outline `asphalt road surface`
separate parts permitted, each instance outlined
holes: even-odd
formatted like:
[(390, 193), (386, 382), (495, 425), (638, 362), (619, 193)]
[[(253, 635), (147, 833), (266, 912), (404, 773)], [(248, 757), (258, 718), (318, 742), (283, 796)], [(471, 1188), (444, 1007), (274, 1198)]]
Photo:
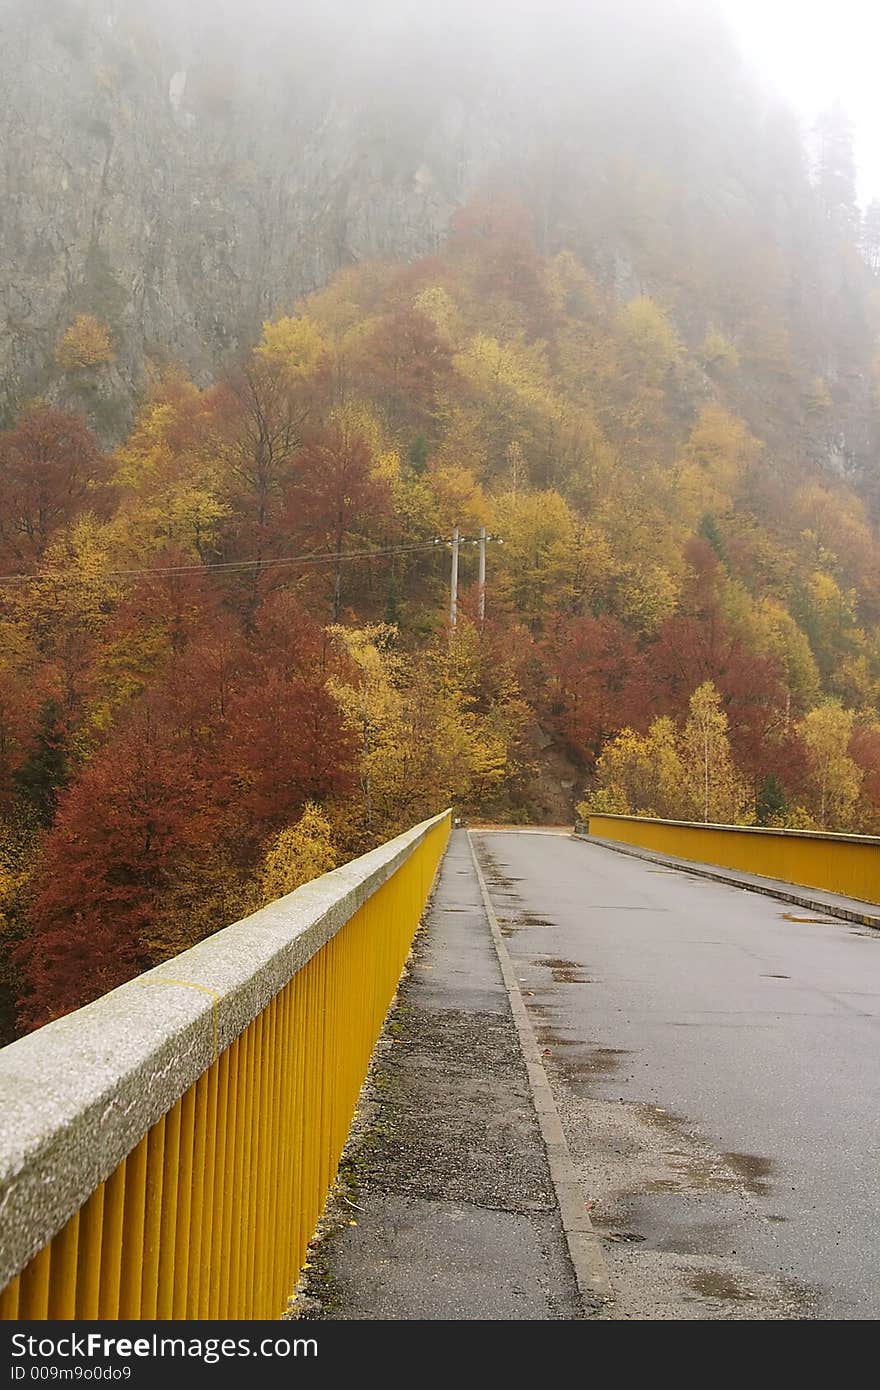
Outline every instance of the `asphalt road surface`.
[(559, 835), (516, 832), (472, 833), (523, 993), (544, 1050), (562, 1118), (619, 1293), (619, 1316), (637, 1318), (878, 1318), (880, 1312), (880, 933), (837, 920), (811, 918), (803, 909)]

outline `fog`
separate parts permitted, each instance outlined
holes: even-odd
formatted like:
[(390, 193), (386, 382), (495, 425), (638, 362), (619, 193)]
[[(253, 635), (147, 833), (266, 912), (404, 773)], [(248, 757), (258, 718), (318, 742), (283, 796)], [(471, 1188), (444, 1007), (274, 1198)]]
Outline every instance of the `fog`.
[[(635, 66), (675, 62), (667, 38), (686, 27), (697, 45), (702, 34), (709, 48), (719, 43), (719, 18), (763, 87), (791, 107), (807, 136), (819, 112), (839, 100), (854, 124), (863, 201), (880, 192), (880, 97), (875, 77), (875, 57), (880, 37), (880, 11), (865, 0), (449, 0), (435, 7), (416, 0), (372, 0), (366, 5), (347, 0), (176, 0), (26, 0), (31, 10), (84, 4), (110, 22), (127, 12), (160, 15), (163, 29), (192, 61), (203, 51), (207, 36), (231, 50), (241, 65), (284, 51), (295, 71), (297, 54), (303, 56), (310, 80), (344, 71), (358, 78), (378, 70), (400, 74), (442, 64), (466, 77), (472, 66), (520, 63), (522, 81), (543, 88), (541, 68), (574, 77), (594, 46), (616, 51)], [(5, 0), (11, 8), (24, 0)]]
[(810, 128), (818, 112), (840, 102), (854, 124), (862, 199), (880, 196), (880, 93), (876, 73), (876, 59), (880, 43), (880, 9), (868, 0), (720, 0), (723, 13), (746, 58), (763, 79), (786, 100)]

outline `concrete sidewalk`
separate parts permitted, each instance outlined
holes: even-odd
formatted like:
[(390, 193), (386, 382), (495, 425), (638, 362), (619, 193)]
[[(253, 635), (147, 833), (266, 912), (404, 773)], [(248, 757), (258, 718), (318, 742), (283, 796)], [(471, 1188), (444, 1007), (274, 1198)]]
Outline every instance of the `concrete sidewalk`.
[(586, 1315), (576, 1284), (519, 1041), (480, 892), (465, 831), (454, 833), (410, 968), (376, 1054), (346, 1155), (291, 1316), (312, 1319), (416, 1320), (421, 1319), (512, 1320), (578, 1319)]

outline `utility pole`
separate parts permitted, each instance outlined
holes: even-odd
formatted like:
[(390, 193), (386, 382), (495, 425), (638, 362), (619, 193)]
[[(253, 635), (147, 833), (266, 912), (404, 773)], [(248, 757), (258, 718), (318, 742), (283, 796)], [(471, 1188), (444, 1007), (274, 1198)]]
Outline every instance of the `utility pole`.
[[(458, 606), (459, 558), (461, 544), (479, 545), (478, 614), (479, 623), (481, 628), (485, 618), (485, 603), (487, 542), (492, 541), (503, 545), (503, 537), (487, 534), (486, 526), (481, 526), (478, 541), (471, 537), (462, 537), (459, 527), (455, 525), (451, 542), (452, 554), (449, 613), (450, 631), (454, 631), (457, 625)], [(445, 543), (439, 538), (435, 538), (435, 544)]]
[(453, 531), (450, 600), (450, 625), (453, 630), (457, 627), (457, 609), (460, 535), (459, 527), (455, 526)]

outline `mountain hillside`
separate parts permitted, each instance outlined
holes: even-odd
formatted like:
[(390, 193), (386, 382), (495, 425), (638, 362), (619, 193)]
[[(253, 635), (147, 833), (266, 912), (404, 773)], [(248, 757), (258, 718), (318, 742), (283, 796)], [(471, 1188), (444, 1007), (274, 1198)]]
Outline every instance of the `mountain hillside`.
[[(0, 116), (3, 204), (0, 226), (0, 368), (8, 410), (37, 391), (89, 413), (103, 439), (115, 439), (127, 425), (150, 364), (180, 362), (203, 383), (229, 355), (257, 338), (262, 320), (290, 308), (340, 267), (372, 258), (411, 260), (439, 246), (457, 209), (476, 196), (512, 192), (531, 210), (542, 253), (569, 248), (618, 299), (658, 293), (688, 341), (700, 342), (710, 326), (742, 343), (746, 374), (743, 408), (781, 447), (806, 448), (821, 466), (864, 473), (872, 456), (872, 330), (864, 265), (852, 247), (854, 193), (845, 142), (830, 133), (817, 187), (810, 182), (799, 132), (788, 114), (758, 92), (705, 3), (595, 0), (588, 7), (448, 4), (441, 11), (392, 0), (357, 9), (339, 0), (323, 5), (255, 0), (244, 24), (237, 0), (5, 0), (0, 22)], [(75, 373), (58, 361), (58, 340), (81, 313), (96, 316), (108, 328), (114, 356), (97, 373)], [(829, 409), (810, 416), (803, 397), (817, 377), (828, 391)]]

